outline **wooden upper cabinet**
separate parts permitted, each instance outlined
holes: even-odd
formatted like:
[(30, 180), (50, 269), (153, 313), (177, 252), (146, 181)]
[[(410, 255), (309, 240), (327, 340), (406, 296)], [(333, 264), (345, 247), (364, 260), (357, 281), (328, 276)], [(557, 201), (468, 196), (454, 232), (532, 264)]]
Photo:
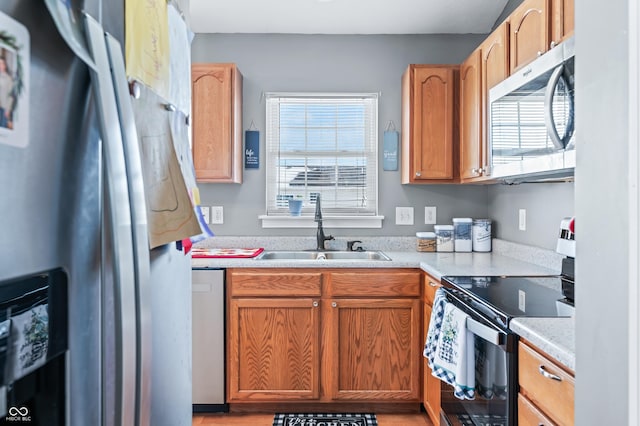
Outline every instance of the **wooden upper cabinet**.
[(510, 15), (510, 53), (511, 73), (519, 69), (547, 51), (549, 47), (550, 28), (549, 27), (550, 0), (524, 0), (522, 4)]
[(483, 153), (482, 144), (482, 123), (481, 92), (482, 88), (481, 81), (481, 50), (477, 49), (463, 62), (460, 68), (460, 169), (461, 179), (472, 179), (482, 175), (482, 157)]
[(242, 183), (242, 75), (234, 64), (192, 64), (192, 73), (193, 158), (197, 181), (213, 183)]
[(572, 35), (574, 32), (574, 14), (575, 16), (574, 7), (574, 0), (552, 0), (551, 39), (551, 45), (556, 45)]
[(481, 54), (481, 110), (482, 122), (481, 163), (482, 174), (486, 176), (490, 175), (489, 152), (490, 146), (488, 121), (489, 115), (489, 91), (496, 85), (508, 77), (510, 72), (509, 61), (509, 24), (506, 20), (488, 36), (480, 46)]
[(457, 92), (458, 66), (440, 65), (410, 65), (402, 77), (402, 183), (452, 183), (458, 176), (457, 153), (458, 138), (457, 129)]

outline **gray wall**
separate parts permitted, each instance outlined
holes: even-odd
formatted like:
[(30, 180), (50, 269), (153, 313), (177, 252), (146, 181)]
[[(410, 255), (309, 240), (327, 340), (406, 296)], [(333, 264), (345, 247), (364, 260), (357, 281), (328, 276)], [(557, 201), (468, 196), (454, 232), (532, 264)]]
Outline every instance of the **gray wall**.
[[(494, 220), (493, 233), (494, 237), (532, 246), (555, 250), (560, 222), (563, 217), (574, 216), (574, 182), (561, 182), (559, 183), (525, 183), (518, 185), (493, 185), (488, 188), (488, 215)], [(519, 231), (519, 209), (526, 209), (526, 231)]]
[(523, 0), (509, 0), (505, 6), (504, 10), (503, 11), (496, 21), (495, 26), (494, 24), (494, 29), (498, 26), (523, 2)]
[[(638, 271), (638, 254), (628, 251), (637, 242), (638, 216), (633, 216), (629, 195), (638, 193), (637, 181), (630, 180), (638, 166), (638, 157), (630, 158), (630, 147), (638, 145), (637, 134), (633, 138), (628, 131), (632, 122), (637, 129), (638, 115), (629, 118), (630, 106), (638, 103), (637, 75), (629, 74), (630, 41), (635, 37), (636, 50), (638, 18), (630, 12), (637, 11), (637, 0), (606, 2), (598, 0), (576, 1), (576, 118), (579, 128), (575, 193), (577, 222), (576, 285), (576, 362), (575, 425), (625, 425), (638, 423), (629, 420), (629, 408), (637, 409), (638, 401), (629, 401), (629, 353), (637, 353), (637, 348), (631, 348), (630, 338), (637, 343), (637, 335), (630, 335), (630, 330), (637, 330), (637, 323), (631, 327), (630, 308), (637, 310), (637, 276), (631, 275), (632, 270)], [(638, 377), (634, 376), (631, 382), (637, 384)]]
[[(244, 184), (199, 184), (203, 205), (220, 205), (224, 207), (224, 225), (210, 225), (217, 235), (309, 235), (311, 229), (262, 229), (258, 216), (265, 213), (265, 172), (264, 139), (265, 105), (261, 98), (262, 92), (277, 91), (312, 91), (380, 92), (379, 109), (380, 140), (387, 123), (392, 119), (399, 130), (401, 109), (401, 76), (409, 63), (458, 64), (484, 39), (484, 35), (378, 35), (356, 36), (337, 35), (225, 34), (197, 34), (192, 45), (192, 62), (236, 62), (244, 77), (243, 110), (243, 128), (247, 130), (252, 120), (261, 133), (260, 169), (256, 170), (244, 170)], [(352, 230), (329, 230), (334, 235), (411, 235), (420, 230), (431, 230), (433, 225), (424, 225), (424, 206), (436, 206), (438, 223), (449, 223), (453, 216), (487, 217), (487, 189), (483, 186), (438, 185), (420, 186), (401, 185), (399, 172), (383, 171), (380, 157), (379, 188), (380, 214), (385, 216), (382, 229)], [(395, 206), (414, 206), (414, 226), (395, 226)]]

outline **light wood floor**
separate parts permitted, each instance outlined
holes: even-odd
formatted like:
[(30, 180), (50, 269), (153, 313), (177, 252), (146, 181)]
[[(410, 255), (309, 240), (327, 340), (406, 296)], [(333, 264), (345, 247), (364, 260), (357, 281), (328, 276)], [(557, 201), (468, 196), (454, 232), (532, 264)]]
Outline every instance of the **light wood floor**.
[[(225, 413), (221, 414), (197, 414), (193, 416), (192, 425), (225, 426), (272, 426), (273, 419), (273, 415), (261, 414), (232, 414)], [(415, 414), (377, 414), (378, 426), (433, 426), (433, 423), (430, 421), (425, 413), (419, 413)]]

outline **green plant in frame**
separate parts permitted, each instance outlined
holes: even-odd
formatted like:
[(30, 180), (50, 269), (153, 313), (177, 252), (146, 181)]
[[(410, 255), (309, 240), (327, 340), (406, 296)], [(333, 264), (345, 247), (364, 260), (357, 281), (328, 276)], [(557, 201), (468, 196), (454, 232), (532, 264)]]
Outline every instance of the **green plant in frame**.
[(14, 83), (12, 91), (12, 95), (14, 99), (13, 110), (17, 108), (20, 97), (24, 89), (22, 57), (20, 53), (21, 47), (17, 43), (16, 37), (3, 30), (0, 30), (0, 43), (5, 45), (15, 50), (17, 58), (17, 63)]

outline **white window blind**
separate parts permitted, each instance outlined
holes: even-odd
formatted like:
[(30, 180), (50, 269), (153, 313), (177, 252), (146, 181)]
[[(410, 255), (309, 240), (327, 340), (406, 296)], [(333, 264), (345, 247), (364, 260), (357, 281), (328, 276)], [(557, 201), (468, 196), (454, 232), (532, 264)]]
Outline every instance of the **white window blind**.
[(288, 215), (288, 199), (301, 197), (303, 201), (302, 216), (314, 214), (317, 195), (321, 195), (322, 209), (324, 216), (372, 216), (377, 214), (377, 94), (266, 94), (266, 169), (267, 215)]

